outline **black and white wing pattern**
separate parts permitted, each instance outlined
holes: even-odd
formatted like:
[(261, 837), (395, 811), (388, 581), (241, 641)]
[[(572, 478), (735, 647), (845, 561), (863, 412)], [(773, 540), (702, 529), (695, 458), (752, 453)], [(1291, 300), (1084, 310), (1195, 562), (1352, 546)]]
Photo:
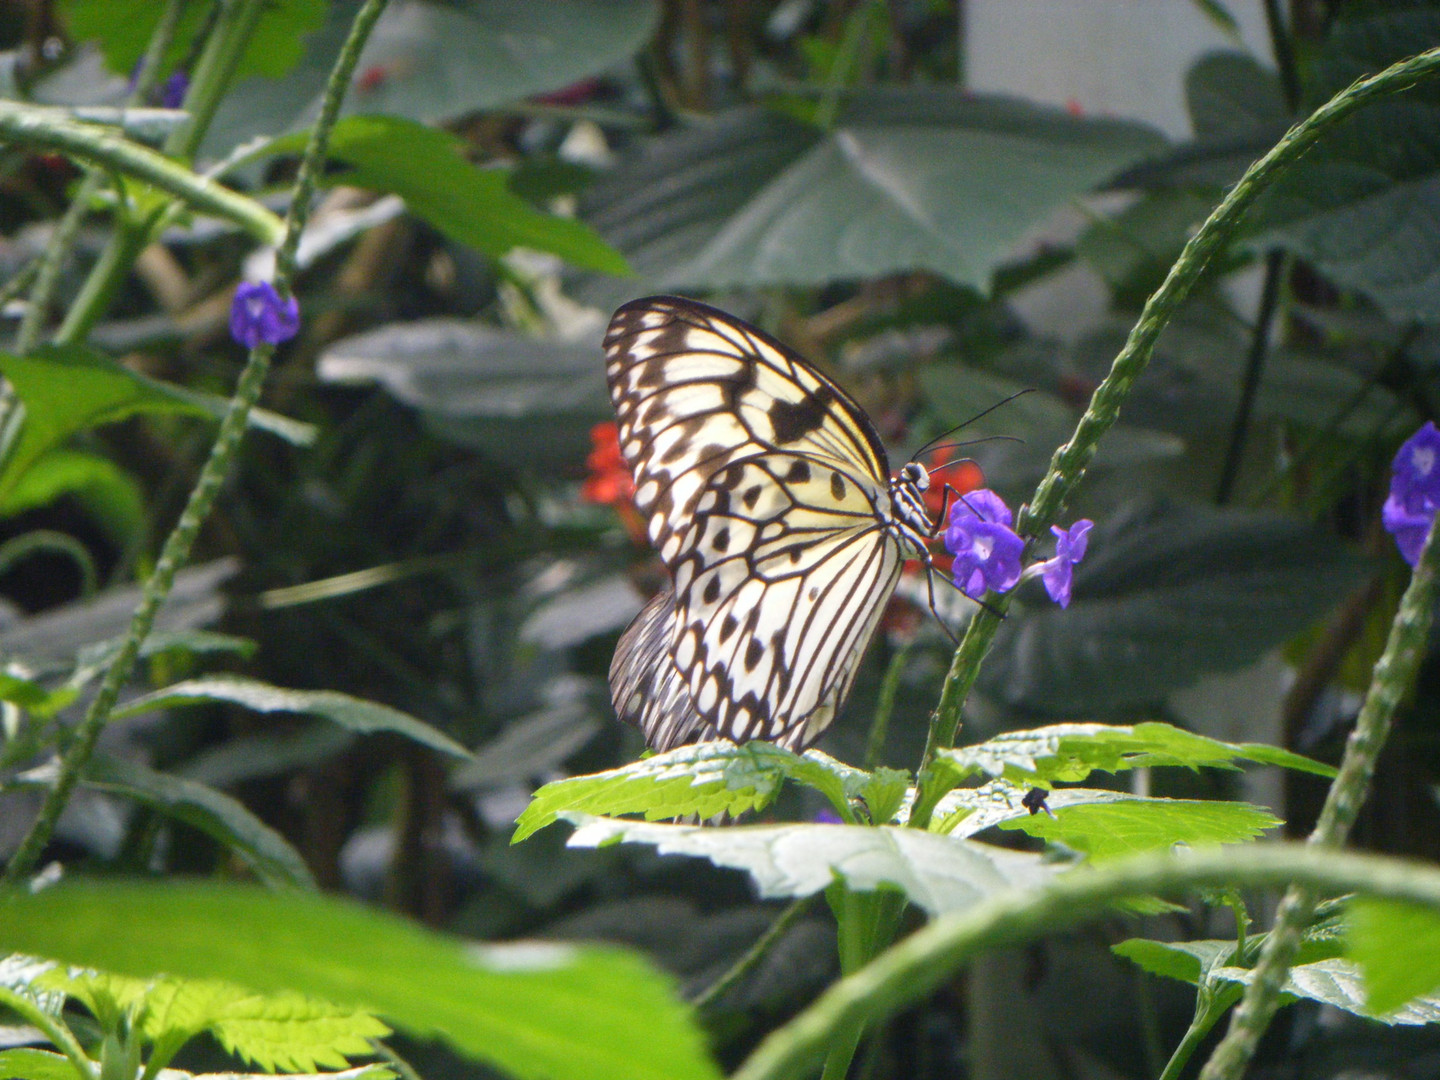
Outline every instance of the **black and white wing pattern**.
[(609, 389), (619, 422), (620, 446), (635, 475), (636, 505), (647, 520), (649, 537), (673, 576), (672, 588), (651, 601), (623, 635), (611, 668), (612, 693), (618, 714), (642, 727), (650, 744), (661, 750), (701, 737), (765, 739), (798, 749), (814, 740), (839, 711), (902, 566), (906, 532), (895, 523), (886, 452), (866, 415), (841, 388), (769, 336), (707, 305), (679, 298), (653, 296), (619, 308), (605, 338)]

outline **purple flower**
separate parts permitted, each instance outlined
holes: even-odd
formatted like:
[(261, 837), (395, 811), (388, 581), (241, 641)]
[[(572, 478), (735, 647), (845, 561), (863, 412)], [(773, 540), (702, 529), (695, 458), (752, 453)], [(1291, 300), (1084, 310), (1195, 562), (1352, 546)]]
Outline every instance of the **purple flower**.
[(1382, 521), (1386, 529), (1392, 533), (1403, 556), (1412, 567), (1418, 559), (1436, 509), (1440, 507), (1440, 431), (1433, 422), (1427, 421), (1398, 451), (1393, 461), (1390, 493), (1382, 511)]
[(263, 343), (276, 345), (295, 336), (299, 328), (298, 304), (294, 297), (283, 300), (269, 282), (245, 282), (238, 286), (233, 300), (230, 321), (230, 331), (235, 340), (248, 348), (254, 348)]
[(842, 819), (832, 808), (826, 807), (819, 810), (814, 816), (813, 821), (817, 823), (834, 824), (843, 824)]
[(1056, 538), (1056, 556), (1041, 565), (1041, 574), (1044, 586), (1051, 599), (1064, 608), (1068, 607), (1071, 597), (1073, 567), (1083, 559), (1088, 545), (1088, 534), (1094, 523), (1086, 518), (1076, 522), (1067, 530), (1051, 525), (1051, 532)]
[(1434, 516), (1434, 510), (1411, 512), (1407, 510), (1403, 499), (1392, 491), (1382, 509), (1382, 521), (1386, 529), (1392, 534), (1405, 561), (1413, 567), (1417, 562)]
[(989, 589), (1002, 593), (1013, 587), (1020, 578), (1024, 542), (1010, 527), (1013, 515), (998, 495), (988, 489), (978, 489), (963, 497), (952, 506), (949, 525), (945, 533), (945, 547), (955, 555), (953, 570), (955, 584), (970, 598), (979, 599)]
[(160, 90), (160, 103), (163, 108), (172, 109), (179, 109), (183, 103), (190, 81), (185, 72), (177, 70), (166, 79)]

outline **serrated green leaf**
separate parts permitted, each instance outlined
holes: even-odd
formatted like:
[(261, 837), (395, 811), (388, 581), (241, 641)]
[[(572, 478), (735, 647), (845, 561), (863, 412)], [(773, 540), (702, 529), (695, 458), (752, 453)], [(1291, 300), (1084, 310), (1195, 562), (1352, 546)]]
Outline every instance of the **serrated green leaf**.
[(1014, 783), (1042, 787), (1057, 782), (1079, 782), (1095, 771), (1118, 772), (1127, 769), (1164, 765), (1194, 768), (1203, 766), (1233, 768), (1238, 760), (1282, 766), (1333, 778), (1335, 769), (1291, 752), (1259, 744), (1230, 744), (1155, 721), (1138, 725), (1062, 724), (1004, 733), (980, 744), (940, 752), (961, 779), (977, 773), (1004, 778)]
[(77, 1070), (63, 1054), (35, 1048), (21, 1047), (0, 1051), (0, 1080), (80, 1080)]
[(512, 843), (518, 842), (555, 821), (559, 814), (570, 811), (601, 815), (642, 814), (650, 821), (696, 815), (706, 819), (725, 812), (733, 816), (768, 805), (786, 777), (821, 791), (843, 817), (852, 817), (848, 799), (858, 795), (871, 776), (813, 749), (800, 756), (769, 743), (756, 741), (740, 745), (721, 740), (680, 747), (609, 771), (552, 782), (539, 789), (518, 820)]
[(1367, 1007), (1379, 1013), (1388, 1013), (1423, 995), (1431, 995), (1440, 989), (1440, 913), (1418, 905), (1360, 898), (1351, 902), (1347, 910), (1347, 956), (1358, 964), (1365, 977)]
[(448, 736), (424, 722), (393, 708), (333, 691), (304, 691), (281, 688), (261, 681), (235, 676), (211, 676), (178, 683), (134, 700), (112, 714), (118, 719), (164, 708), (220, 702), (240, 705), (259, 712), (287, 712), (321, 717), (350, 730), (367, 733), (387, 731), (403, 735), (433, 749), (464, 759), (471, 758), (469, 751)]
[[(1292, 999), (1314, 1000), (1369, 1019), (1392, 1026), (1416, 1026), (1440, 1022), (1440, 994), (1422, 994), (1393, 1009), (1378, 1013), (1366, 1002), (1361, 967), (1340, 957), (1311, 963), (1293, 965), (1281, 991)], [(1253, 969), (1222, 967), (1213, 971), (1213, 977), (1247, 986), (1253, 979)]]
[(461, 1051), (526, 1080), (713, 1080), (720, 1074), (705, 1052), (702, 1036), (664, 978), (637, 956), (614, 949), (533, 942), (496, 946), (443, 937), (405, 920), (331, 897), (208, 884), (142, 884), (111, 880), (100, 882), (67, 881), (36, 894), (12, 894), (0, 899), (0, 946), (141, 978), (167, 973), (174, 977), (220, 979), (267, 993), (289, 990), (368, 1010), (418, 1037), (441, 1036)]
[(1207, 972), (1222, 966), (1233, 954), (1237, 944), (1233, 941), (1202, 940), (1198, 941), (1163, 942), (1147, 939), (1131, 939), (1112, 946), (1112, 952), (1130, 960), (1150, 974), (1198, 985)]
[(1167, 848), (1179, 842), (1195, 846), (1247, 842), (1283, 823), (1266, 809), (1244, 803), (1211, 801), (1140, 798), (1121, 801), (1075, 805), (1052, 810), (1054, 816), (1042, 813), (1001, 823), (1001, 829), (1016, 830), (1084, 852), (1096, 860)]
[[(239, 801), (230, 796), (192, 780), (155, 771), (131, 761), (97, 754), (85, 768), (80, 782), (89, 788), (127, 797), (196, 828), (236, 854), (265, 883), (308, 889), (315, 889), (315, 881), (302, 857), (281, 835), (263, 822)], [(22, 773), (19, 783), (48, 786), (54, 783), (57, 770), (53, 763)]]
[(906, 771), (881, 766), (860, 784), (858, 795), (864, 802), (871, 822), (877, 824), (891, 823), (895, 819), (905, 802), (913, 777)]
[(715, 828), (625, 821), (568, 812), (563, 815), (578, 826), (568, 845), (578, 847), (599, 847), (624, 841), (653, 845), (659, 853), (704, 857), (717, 865), (747, 871), (763, 898), (808, 896), (824, 890), (841, 877), (851, 889), (864, 892), (887, 887), (902, 890), (909, 899), (932, 914), (959, 909), (1001, 890), (1037, 884), (1056, 870), (1036, 855), (902, 827), (811, 824)]
[[(1033, 785), (1016, 784), (1004, 779), (996, 779), (974, 788), (960, 788), (950, 792), (940, 800), (932, 814), (931, 831), (962, 837), (972, 837), (987, 828), (1018, 819), (1032, 817), (1033, 813), (1023, 802)], [(1053, 811), (1070, 806), (1140, 800), (1144, 797), (1125, 792), (1102, 789), (1068, 787), (1047, 792), (1047, 806)]]

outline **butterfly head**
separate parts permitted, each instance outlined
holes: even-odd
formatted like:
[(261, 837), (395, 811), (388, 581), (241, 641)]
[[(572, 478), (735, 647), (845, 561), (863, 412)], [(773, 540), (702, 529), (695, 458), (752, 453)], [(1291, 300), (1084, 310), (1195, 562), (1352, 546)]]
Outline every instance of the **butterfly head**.
[(929, 489), (929, 473), (920, 463), (912, 461), (906, 464), (901, 470), (897, 479), (902, 484), (912, 487), (917, 491), (924, 492)]

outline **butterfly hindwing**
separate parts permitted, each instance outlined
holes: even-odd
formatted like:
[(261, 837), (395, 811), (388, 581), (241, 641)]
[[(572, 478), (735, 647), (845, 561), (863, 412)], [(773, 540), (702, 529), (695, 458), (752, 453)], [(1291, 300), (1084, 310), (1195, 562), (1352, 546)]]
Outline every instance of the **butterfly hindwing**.
[(647, 516), (649, 536), (674, 576), (673, 589), (650, 603), (623, 636), (610, 673), (617, 712), (642, 727), (651, 746), (672, 745), (699, 736), (773, 740), (798, 749), (814, 739), (839, 710), (899, 573), (904, 549), (891, 527), (886, 453), (865, 414), (839, 387), (771, 338), (715, 309), (679, 298), (659, 297), (628, 303), (617, 312), (606, 338), (608, 380), (619, 420), (621, 447), (635, 474), (637, 507)]

